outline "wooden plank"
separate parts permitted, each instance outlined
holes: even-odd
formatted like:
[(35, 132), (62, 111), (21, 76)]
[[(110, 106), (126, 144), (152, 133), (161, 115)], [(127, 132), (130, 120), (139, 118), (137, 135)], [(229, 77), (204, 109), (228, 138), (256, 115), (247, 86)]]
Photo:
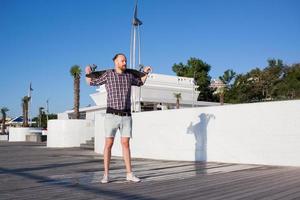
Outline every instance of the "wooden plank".
[(24, 142), (18, 143), (0, 142), (0, 199), (118, 199), (142, 199), (146, 200), (159, 199), (258, 199), (266, 198), (271, 199), (295, 199), (300, 198), (300, 182), (298, 178), (300, 174), (300, 168), (294, 167), (285, 167), (250, 165), (223, 163), (188, 162), (139, 159), (133, 159), (133, 168), (136, 174), (142, 178), (142, 183), (134, 184), (125, 182), (125, 172), (123, 159), (119, 157), (112, 157), (111, 174), (115, 181), (108, 184), (99, 184), (103, 171), (103, 157), (91, 151), (83, 150), (79, 148), (46, 148), (44, 144), (40, 144)]

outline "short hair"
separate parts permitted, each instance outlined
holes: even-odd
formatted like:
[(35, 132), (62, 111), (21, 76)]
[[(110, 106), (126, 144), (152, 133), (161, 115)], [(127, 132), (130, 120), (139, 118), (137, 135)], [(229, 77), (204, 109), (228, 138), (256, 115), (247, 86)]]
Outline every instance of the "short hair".
[(126, 58), (126, 55), (122, 53), (117, 53), (113, 58), (112, 60), (114, 61), (118, 58), (117, 57), (122, 55), (123, 56)]

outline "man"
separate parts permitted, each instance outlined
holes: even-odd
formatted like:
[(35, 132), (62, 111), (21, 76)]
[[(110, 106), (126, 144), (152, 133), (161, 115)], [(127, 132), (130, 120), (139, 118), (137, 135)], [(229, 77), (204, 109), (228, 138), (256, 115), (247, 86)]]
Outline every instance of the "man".
[[(111, 157), (111, 151), (113, 144), (115, 135), (118, 129), (119, 129), (121, 136), (121, 141), (123, 154), (123, 158), (125, 163), (126, 169), (126, 181), (137, 182), (141, 180), (132, 173), (131, 161), (130, 146), (129, 142), (132, 135), (131, 100), (131, 85), (142, 86), (145, 82), (147, 78), (147, 74), (151, 71), (151, 67), (148, 66), (143, 69), (146, 75), (140, 78), (136, 78), (131, 74), (126, 71), (126, 67), (127, 61), (125, 55), (121, 53), (114, 55), (113, 61), (115, 66), (114, 69), (108, 70), (101, 76), (98, 78), (86, 78), (87, 85), (96, 86), (104, 84), (106, 88), (107, 94), (107, 107), (104, 125), (105, 131), (104, 163), (104, 174), (101, 183), (109, 183), (109, 168)], [(86, 74), (88, 74), (92, 71), (90, 66), (87, 66), (85, 70)]]

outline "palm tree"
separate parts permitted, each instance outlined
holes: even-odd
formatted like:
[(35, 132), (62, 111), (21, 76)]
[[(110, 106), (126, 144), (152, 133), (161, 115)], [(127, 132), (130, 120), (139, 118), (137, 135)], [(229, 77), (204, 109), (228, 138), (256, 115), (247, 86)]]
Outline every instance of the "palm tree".
[(75, 65), (71, 67), (70, 72), (71, 76), (73, 76), (74, 80), (74, 109), (75, 119), (79, 119), (79, 114), (80, 98), (80, 80), (81, 70), (79, 66), (77, 65)]
[(224, 97), (226, 89), (226, 88), (225, 84), (224, 86), (217, 87), (216, 92), (215, 90), (214, 94), (218, 94), (220, 98), (220, 104), (223, 105), (224, 105)]
[(31, 97), (27, 96), (24, 96), (22, 100), (23, 117), (23, 127), (29, 127), (28, 121), (29, 119), (28, 113), (29, 111), (29, 104)]
[(180, 105), (181, 93), (174, 93), (174, 97), (176, 98), (176, 109), (179, 109)]
[(5, 134), (5, 130), (6, 126), (5, 127), (6, 117), (6, 112), (10, 111), (9, 110), (7, 107), (3, 107), (1, 108), (2, 118), (2, 129), (1, 133), (4, 134)]
[(220, 104), (222, 105), (224, 104), (224, 100), (225, 92), (229, 89), (231, 88), (231, 84), (230, 86), (231, 81), (235, 78), (236, 74), (232, 69), (229, 69), (224, 72), (223, 76), (220, 76), (219, 79), (223, 82), (224, 86), (218, 87), (215, 93), (220, 95)]
[(224, 76), (220, 76), (219, 78), (225, 85), (229, 87), (230, 85), (230, 83), (236, 75), (236, 73), (231, 69), (227, 70), (226, 70), (223, 75)]
[(39, 127), (42, 127), (42, 120), (44, 107), (39, 107)]

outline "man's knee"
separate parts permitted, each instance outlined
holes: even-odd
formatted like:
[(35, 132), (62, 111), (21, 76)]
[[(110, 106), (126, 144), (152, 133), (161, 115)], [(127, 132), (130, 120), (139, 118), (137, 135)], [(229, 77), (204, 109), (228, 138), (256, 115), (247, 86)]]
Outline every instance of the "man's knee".
[(105, 148), (107, 149), (111, 149), (113, 145), (114, 141), (113, 139), (106, 139), (105, 144)]
[(129, 143), (129, 139), (125, 138), (127, 139), (122, 139), (121, 143), (123, 148), (129, 148), (130, 147)]

